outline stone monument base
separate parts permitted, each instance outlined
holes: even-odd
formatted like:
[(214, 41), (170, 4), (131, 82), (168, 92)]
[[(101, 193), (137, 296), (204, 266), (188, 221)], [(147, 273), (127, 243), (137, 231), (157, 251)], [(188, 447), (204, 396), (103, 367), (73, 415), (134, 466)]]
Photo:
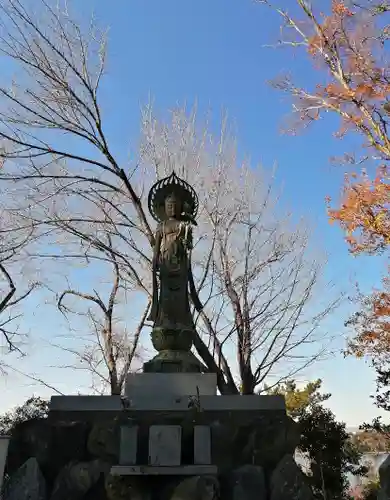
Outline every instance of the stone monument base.
[[(235, 500), (277, 500), (281, 499), (313, 500), (302, 473), (294, 461), (293, 454), (299, 440), (296, 424), (286, 415), (284, 398), (280, 396), (236, 395), (216, 396), (216, 374), (184, 373), (143, 373), (128, 375), (125, 396), (52, 396), (48, 418), (23, 422), (14, 430), (5, 472), (12, 477), (3, 500), (15, 500), (12, 491), (45, 491), (38, 500), (63, 500), (73, 498), (80, 500), (180, 500), (217, 500), (227, 498)], [(19, 496), (17, 500), (28, 500), (29, 496)]]

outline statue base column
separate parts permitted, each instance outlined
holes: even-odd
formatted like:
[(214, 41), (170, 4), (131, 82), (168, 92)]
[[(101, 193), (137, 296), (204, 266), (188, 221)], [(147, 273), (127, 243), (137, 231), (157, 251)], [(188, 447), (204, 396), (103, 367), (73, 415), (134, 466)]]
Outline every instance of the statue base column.
[(184, 326), (172, 325), (171, 326), (168, 321), (166, 325), (153, 327), (151, 335), (152, 344), (158, 353), (154, 358), (143, 365), (143, 373), (200, 373), (208, 371), (201, 362), (191, 351), (195, 331), (193, 327), (188, 328)]
[(204, 371), (204, 368), (202, 364), (191, 351), (185, 351), (168, 349), (166, 350), (161, 350), (154, 358), (143, 365), (143, 373), (176, 373), (180, 372), (185, 373), (200, 373)]

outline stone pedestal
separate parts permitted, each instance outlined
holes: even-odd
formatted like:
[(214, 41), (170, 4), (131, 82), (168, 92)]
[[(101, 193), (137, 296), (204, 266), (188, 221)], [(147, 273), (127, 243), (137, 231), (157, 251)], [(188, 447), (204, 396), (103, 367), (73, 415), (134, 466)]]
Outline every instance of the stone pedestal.
[[(153, 490), (156, 500), (173, 500), (183, 495), (189, 500), (198, 500), (198, 487), (214, 496), (221, 486), (224, 492), (232, 492), (230, 479), (243, 471), (242, 467), (250, 465), (260, 479), (263, 470), (267, 485), (271, 483), (272, 471), (278, 471), (280, 484), (286, 478), (288, 489), (299, 475), (295, 474), (294, 462), (289, 462), (290, 472), (279, 464), (287, 454), (292, 454), (297, 444), (297, 433), (293, 422), (286, 415), (284, 398), (280, 396), (217, 396), (215, 374), (144, 373), (129, 375), (126, 384), (126, 396), (54, 396), (51, 400), (49, 418), (40, 421), (39, 448), (34, 452), (29, 444), (29, 456), (40, 457), (38, 461), (48, 485), (48, 496), (44, 500), (54, 500), (51, 495), (66, 483), (67, 498), (125, 500), (129, 498), (148, 499)], [(233, 491), (240, 492), (240, 500), (250, 500), (251, 493), (242, 485)], [(31, 422), (31, 430), (28, 434), (28, 442), (39, 443), (34, 434), (34, 422)], [(76, 431), (72, 440), (63, 429), (76, 426), (83, 432)], [(24, 449), (26, 445), (22, 442), (14, 445), (11, 449)], [(66, 443), (73, 443), (75, 450), (70, 454)], [(42, 440), (47, 452), (43, 457), (40, 452)], [(261, 500), (270, 500), (269, 491)], [(247, 485), (246, 474), (242, 481)], [(88, 489), (90, 493), (79, 493)]]
[(191, 373), (128, 373), (125, 386), (125, 394), (130, 400), (135, 401), (144, 399), (149, 396), (152, 398), (159, 397), (169, 398), (179, 396), (193, 396), (202, 395), (215, 396), (217, 391), (217, 384), (216, 375), (211, 373), (207, 374)]
[[(193, 373), (144, 373), (127, 375), (124, 399), (118, 396), (104, 397), (94, 396), (52, 397), (51, 414), (63, 418), (68, 411), (68, 418), (76, 418), (82, 411), (85, 418), (112, 420), (117, 419), (118, 433), (118, 462), (113, 465), (112, 473), (116, 475), (212, 475), (247, 460), (251, 463), (264, 461), (280, 454), (280, 458), (285, 455), (286, 418), (284, 397), (280, 396), (216, 396), (216, 375)], [(269, 443), (263, 442), (268, 457), (261, 456), (258, 449), (262, 440), (267, 441), (267, 434), (271, 437)]]
[[(106, 489), (112, 492), (108, 496), (120, 500), (139, 495), (144, 500), (153, 491), (157, 492), (169, 490), (166, 497), (161, 492), (161, 500), (171, 500), (191, 486), (209, 485), (213, 492), (218, 491), (219, 485), (229, 491), (229, 479), (244, 466), (251, 466), (253, 470), (260, 471), (256, 477), (265, 477), (268, 485), (272, 475), (286, 455), (293, 454), (299, 438), (294, 422), (286, 416), (285, 403), (283, 396), (233, 395), (217, 396), (216, 374), (188, 373), (140, 373), (127, 376), (124, 396), (52, 396), (48, 422), (52, 425), (66, 421), (83, 421), (91, 429), (88, 439), (89, 456), (103, 460), (110, 472), (105, 478)], [(233, 491), (243, 491), (243, 500), (250, 500), (252, 492), (241, 487)], [(190, 493), (187, 500), (198, 500)], [(269, 500), (269, 493), (259, 498)], [(118, 491), (123, 491), (123, 496), (118, 496)]]
[(162, 350), (151, 360), (143, 364), (143, 368), (144, 372), (149, 373), (200, 373), (204, 370), (200, 362), (192, 352), (167, 350)]

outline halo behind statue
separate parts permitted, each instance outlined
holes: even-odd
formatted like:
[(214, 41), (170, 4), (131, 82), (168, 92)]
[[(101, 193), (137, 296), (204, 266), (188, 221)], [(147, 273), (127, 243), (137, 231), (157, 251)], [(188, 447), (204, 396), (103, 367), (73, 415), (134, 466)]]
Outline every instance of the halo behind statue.
[(161, 222), (166, 219), (165, 210), (165, 201), (169, 194), (173, 194), (181, 201), (183, 210), (184, 210), (187, 216), (194, 220), (197, 214), (199, 204), (197, 195), (192, 186), (172, 172), (172, 174), (160, 180), (154, 184), (150, 190), (148, 198), (148, 207), (151, 214), (157, 222)]

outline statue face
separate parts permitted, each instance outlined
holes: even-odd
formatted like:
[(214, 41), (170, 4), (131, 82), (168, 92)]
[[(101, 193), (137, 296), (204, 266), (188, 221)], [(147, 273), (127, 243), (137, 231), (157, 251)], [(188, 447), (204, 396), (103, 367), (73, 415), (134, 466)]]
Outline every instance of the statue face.
[(165, 210), (167, 217), (172, 218), (176, 218), (179, 216), (180, 212), (180, 200), (179, 200), (173, 195), (171, 195), (166, 198), (165, 203)]

